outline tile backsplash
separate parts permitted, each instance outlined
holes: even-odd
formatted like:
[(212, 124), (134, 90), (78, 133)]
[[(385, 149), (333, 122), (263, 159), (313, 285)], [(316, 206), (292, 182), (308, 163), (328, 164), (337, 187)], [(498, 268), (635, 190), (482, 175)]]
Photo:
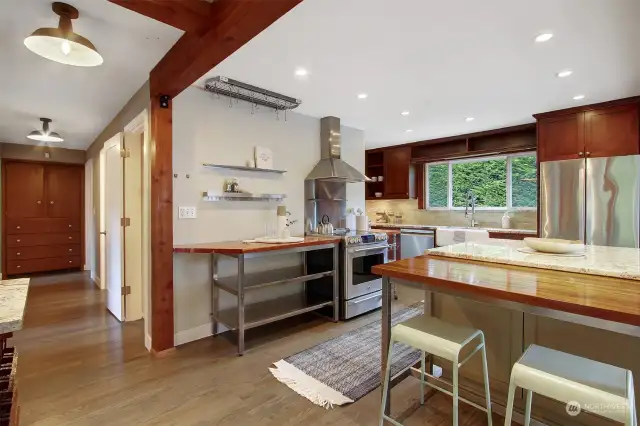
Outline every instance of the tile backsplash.
[[(374, 225), (378, 217), (376, 213), (384, 211), (397, 213), (402, 212), (402, 223), (408, 224), (454, 226), (468, 226), (468, 219), (464, 217), (464, 211), (452, 210), (419, 210), (417, 204), (417, 200), (370, 200), (366, 202), (367, 215)], [(531, 211), (510, 211), (511, 223), (510, 227), (516, 229), (536, 229), (537, 213), (535, 210)], [(474, 217), (480, 227), (495, 228), (501, 228), (501, 221), (504, 211), (489, 211), (477, 210)]]

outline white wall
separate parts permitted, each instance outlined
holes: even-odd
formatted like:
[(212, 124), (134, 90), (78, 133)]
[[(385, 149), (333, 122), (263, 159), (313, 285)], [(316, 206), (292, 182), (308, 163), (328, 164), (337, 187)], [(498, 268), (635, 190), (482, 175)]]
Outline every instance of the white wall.
[[(221, 191), (225, 178), (238, 177), (242, 189), (257, 193), (285, 193), (287, 197), (285, 203), (293, 218), (300, 220), (292, 229), (292, 235), (303, 235), (304, 179), (320, 158), (319, 119), (288, 112), (286, 123), (281, 112), (279, 122), (272, 110), (261, 108), (252, 115), (250, 104), (234, 101), (231, 108), (228, 98), (218, 98), (192, 86), (173, 100), (173, 172), (179, 175), (174, 180), (174, 244), (235, 240), (254, 238), (263, 234), (265, 221), (275, 217), (276, 203), (252, 202), (201, 202), (202, 192), (209, 190)], [(180, 344), (210, 335), (210, 255), (174, 254), (174, 287), (175, 343)], [(201, 163), (210, 163), (242, 165), (253, 156), (253, 148), (256, 144), (273, 150), (274, 168), (288, 170), (284, 175), (259, 174), (248, 172), (214, 171), (203, 168)], [(359, 169), (364, 170), (364, 136), (362, 131), (343, 127), (343, 158)], [(299, 254), (246, 260), (246, 272), (298, 264), (300, 260)], [(297, 292), (301, 287), (293, 285), (285, 288), (269, 289), (262, 293), (248, 295), (247, 303)], [(352, 206), (364, 208), (364, 184), (348, 184), (348, 194), (354, 198)], [(176, 219), (179, 206), (197, 206), (197, 219)], [(220, 263), (221, 276), (234, 275), (235, 260)], [(221, 306), (228, 307), (235, 305), (235, 298), (221, 292)]]

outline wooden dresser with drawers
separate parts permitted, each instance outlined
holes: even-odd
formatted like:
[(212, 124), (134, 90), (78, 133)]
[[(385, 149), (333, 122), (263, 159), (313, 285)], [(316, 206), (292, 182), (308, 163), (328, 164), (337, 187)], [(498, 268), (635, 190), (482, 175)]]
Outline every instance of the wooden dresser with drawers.
[(84, 167), (80, 165), (26, 162), (15, 160), (3, 160), (2, 168), (3, 204), (3, 242), (2, 246), (3, 262), (3, 273), (4, 277), (40, 272), (83, 268), (83, 229)]

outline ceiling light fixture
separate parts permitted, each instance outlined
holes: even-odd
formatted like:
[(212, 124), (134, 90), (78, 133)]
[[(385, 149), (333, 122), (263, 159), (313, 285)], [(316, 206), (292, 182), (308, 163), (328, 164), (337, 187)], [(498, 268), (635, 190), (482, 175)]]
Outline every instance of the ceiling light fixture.
[(368, 96), (369, 95), (365, 93), (361, 93), (357, 95), (358, 99), (366, 99)]
[(300, 77), (304, 77), (308, 75), (308, 71), (304, 68), (297, 68), (295, 71), (295, 76)]
[(99, 66), (103, 63), (103, 59), (94, 46), (89, 40), (73, 32), (72, 24), (71, 20), (79, 18), (79, 13), (77, 9), (67, 4), (55, 1), (52, 5), (53, 12), (60, 16), (58, 28), (42, 28), (38, 29), (25, 39), (24, 43), (27, 48), (33, 52), (41, 56), (50, 60), (69, 65), (85, 67)]
[(553, 34), (551, 33), (541, 33), (543, 34), (539, 34), (535, 39), (536, 42), (545, 42), (550, 40), (553, 36)]
[(572, 98), (575, 100), (580, 100), (585, 99), (585, 95), (577, 95)]
[(406, 116), (410, 114), (410, 112), (408, 111), (403, 111), (402, 110), (401, 115)]
[(35, 130), (30, 133), (27, 138), (43, 142), (63, 142), (64, 140), (58, 133), (50, 131), (49, 124), (53, 120), (46, 118), (40, 118), (43, 124), (42, 126), (42, 130)]
[(411, 129), (407, 129), (406, 132), (409, 133), (414, 131)]
[(465, 119), (466, 122), (470, 122), (476, 119), (473, 117), (468, 117), (466, 118)]
[(569, 70), (564, 70), (557, 73), (557, 77), (563, 78), (572, 75), (573, 71)]

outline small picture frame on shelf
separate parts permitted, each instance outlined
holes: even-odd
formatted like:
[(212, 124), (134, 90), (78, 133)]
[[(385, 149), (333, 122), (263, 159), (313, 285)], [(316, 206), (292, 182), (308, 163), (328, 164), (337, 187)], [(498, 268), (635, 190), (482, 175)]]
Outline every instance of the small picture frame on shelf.
[(273, 169), (273, 154), (271, 150), (264, 147), (256, 146), (254, 147), (255, 161), (255, 167), (263, 169)]

